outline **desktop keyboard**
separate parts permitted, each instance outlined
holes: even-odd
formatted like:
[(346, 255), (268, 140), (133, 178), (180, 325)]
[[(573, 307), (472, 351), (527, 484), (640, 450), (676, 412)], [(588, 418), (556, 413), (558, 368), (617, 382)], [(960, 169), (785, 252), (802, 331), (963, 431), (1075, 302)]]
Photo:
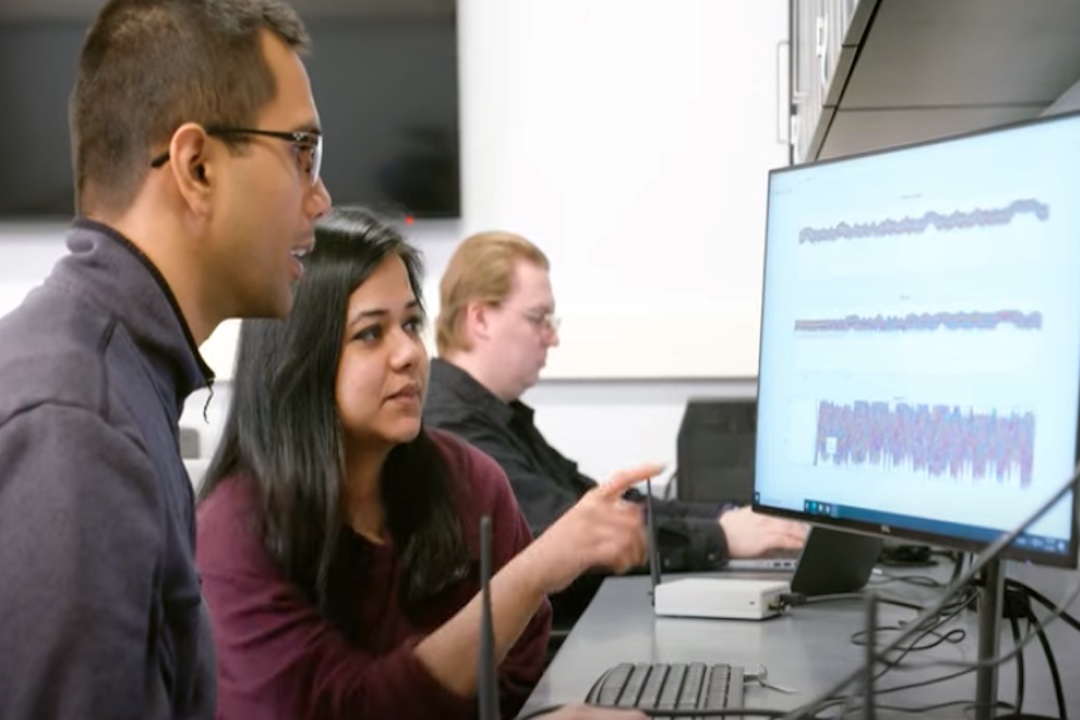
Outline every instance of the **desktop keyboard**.
[(606, 671), (589, 692), (587, 702), (600, 705), (648, 709), (681, 710), (716, 710), (728, 708), (739, 708), (743, 706), (744, 667), (724, 664), (695, 663), (620, 664)]

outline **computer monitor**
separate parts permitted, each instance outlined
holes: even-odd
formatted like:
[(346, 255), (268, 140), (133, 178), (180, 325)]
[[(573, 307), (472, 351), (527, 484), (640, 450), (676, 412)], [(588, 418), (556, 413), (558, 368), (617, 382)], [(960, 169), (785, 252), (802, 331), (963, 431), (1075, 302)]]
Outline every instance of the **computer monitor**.
[[(1057, 494), (1074, 472), (1080, 426), (1080, 171), (1080, 114), (1069, 114), (851, 157), (775, 170), (769, 174), (753, 506), (757, 511), (807, 520), (818, 525), (977, 551), (1017, 528)], [(1072, 568), (1077, 567), (1077, 493), (1070, 491), (1004, 549), (1001, 557)], [(976, 718), (992, 717), (997, 700), (996, 665), (1004, 576), (997, 557), (985, 564), (979, 608)]]
[[(1077, 456), (1080, 397), (1080, 166), (1074, 150), (1080, 146), (1080, 116), (1075, 113), (851, 157), (774, 170), (769, 176), (753, 508), (823, 525), (977, 551), (1019, 524), (1071, 476)], [(1006, 557), (1065, 567), (1077, 567), (1076, 493), (1068, 494), (1006, 550)]]

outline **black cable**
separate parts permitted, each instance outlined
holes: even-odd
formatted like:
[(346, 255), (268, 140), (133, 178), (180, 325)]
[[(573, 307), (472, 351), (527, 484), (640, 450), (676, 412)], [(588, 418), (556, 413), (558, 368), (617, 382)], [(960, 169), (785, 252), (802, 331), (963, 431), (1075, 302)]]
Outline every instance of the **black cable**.
[(1024, 592), (1032, 599), (1038, 602), (1051, 611), (1056, 613), (1062, 620), (1075, 629), (1080, 631), (1080, 622), (1074, 617), (1058, 606), (1035, 589), (1020, 581), (1006, 578), (1006, 587), (1011, 586), (1020, 589)]
[(876, 709), (891, 713), (912, 714), (923, 714), (958, 705), (967, 704), (971, 703), (970, 699), (944, 702), (920, 707), (909, 707), (878, 704)]
[(867, 626), (866, 630), (868, 637), (866, 659), (866, 669), (864, 683), (865, 704), (864, 709), (864, 720), (876, 720), (874, 689), (875, 680), (874, 671), (876, 643), (877, 615), (877, 605), (878, 599), (876, 594), (871, 593), (867, 601), (866, 618)]
[(1038, 625), (1038, 619), (1033, 610), (1030, 606), (1025, 606), (1029, 621), (1036, 623), (1036, 632), (1045, 655), (1052, 680), (1059, 712), (1060, 720), (1068, 720), (1061, 680), (1055, 656), (1044, 629), (1041, 625)]
[(669, 477), (667, 482), (664, 487), (662, 495), (663, 500), (667, 501), (677, 497), (678, 468), (675, 468)]
[(880, 579), (872, 579), (866, 583), (869, 586), (874, 587), (886, 585), (894, 583), (904, 583), (922, 587), (936, 589), (945, 587), (945, 583), (930, 576), (924, 575), (897, 575), (885, 572), (879, 574)]
[(901, 560), (885, 557), (878, 559), (878, 564), (885, 567), (900, 568), (925, 568), (937, 566), (937, 561), (932, 558), (921, 560)]
[[(994, 715), (995, 720), (1004, 720), (1007, 718), (1013, 718), (1013, 720), (1038, 720), (1038, 716), (1033, 716), (1017, 712), (1013, 712), (1007, 715)], [(962, 711), (966, 717), (970, 717), (971, 712), (985, 706), (985, 704), (981, 703), (969, 702), (967, 706)], [(1010, 704), (1000, 700), (996, 703), (995, 707), (999, 709), (1014, 710)]]
[[(966, 632), (962, 629), (954, 629), (942, 635), (937, 630), (952, 621), (967, 607), (973, 602), (976, 596), (970, 587), (958, 601), (945, 608), (937, 615), (930, 618), (924, 625), (923, 632), (914, 638), (908, 645), (896, 648), (902, 651), (899, 657), (891, 661), (886, 658), (881, 658), (886, 667), (882, 674), (892, 667), (898, 666), (907, 654), (931, 649), (945, 642), (956, 644), (962, 641), (966, 636)], [(909, 629), (905, 623), (881, 629), (904, 632)], [(920, 644), (922, 640), (931, 635), (935, 635), (937, 640), (927, 645)], [(852, 643), (861, 644), (856, 638), (862, 634), (858, 632), (852, 635)]]
[(877, 691), (879, 695), (887, 694), (926, 687), (931, 685), (949, 681), (956, 678), (961, 677), (974, 671), (973, 669), (965, 669), (953, 673), (926, 680), (895, 686), (880, 689)]
[[(1030, 633), (1020, 640), (1012, 652), (987, 661), (977, 661), (973, 663), (961, 663), (944, 660), (939, 660), (929, 664), (931, 666), (963, 667), (961, 671), (935, 679), (878, 691), (880, 693), (895, 691), (901, 689), (911, 689), (956, 678), (985, 666), (997, 666), (1021, 655), (1024, 647), (1038, 637), (1037, 632)], [(913, 651), (915, 647), (925, 649), (917, 644), (925, 637), (952, 619), (964, 608), (972, 604), (978, 595), (969, 587), (970, 597), (954, 604), (955, 611), (927, 627), (895, 660), (882, 660), (887, 669), (899, 664), (908, 653)], [(1080, 584), (1077, 584), (1066, 606), (1080, 594)], [(1045, 623), (1038, 625), (1040, 631), (1057, 617), (1056, 615), (1047, 619)], [(1061, 607), (1056, 607), (1057, 612), (1061, 612)]]
[(781, 718), (785, 715), (787, 711), (764, 709), (742, 708), (727, 708), (715, 710), (690, 709), (678, 710), (641, 709), (636, 709), (648, 717), (667, 718), (682, 718), (686, 717), (701, 718), (744, 717)]
[[(926, 680), (901, 685), (878, 689), (877, 694), (881, 695), (888, 694), (927, 687), (931, 685), (946, 682), (969, 674), (975, 670), (974, 666), (951, 673)], [(838, 698), (834, 698), (830, 704), (837, 704), (842, 699)], [(1006, 704), (999, 701), (999, 705)]]
[[(937, 629), (954, 620), (977, 596), (977, 592), (969, 585), (964, 592), (968, 597), (962, 597), (952, 604), (953, 608), (950, 613), (943, 613), (927, 618), (922, 633), (913, 637), (909, 645), (894, 648), (901, 651), (899, 656), (891, 660), (882, 655), (880, 661), (884, 666), (880, 672), (875, 676), (875, 681), (881, 678), (892, 669), (899, 666), (907, 655), (926, 648), (920, 645), (921, 641), (931, 633), (936, 633)], [(966, 670), (947, 677), (938, 678), (902, 686), (891, 688), (878, 689), (877, 694), (885, 694), (903, 689), (923, 687), (967, 674), (972, 670)], [(935, 646), (944, 641), (944, 637), (948, 637), (953, 631), (951, 631), (930, 646)], [(845, 702), (844, 707), (845, 711), (853, 697), (849, 696)], [(907, 631), (905, 627), (893, 627), (891, 629)], [(962, 637), (954, 642), (962, 641)]]
[[(1037, 638), (1037, 633), (1029, 632), (1022, 640), (1019, 646), (1009, 653), (984, 661), (967, 662), (963, 663), (945, 660), (937, 660), (930, 664), (931, 666), (950, 667), (960, 667), (967, 671), (973, 671), (982, 667), (995, 667), (1015, 658), (1026, 646)], [(1063, 611), (1062, 606), (1057, 606), (1055, 610), (1046, 618), (1038, 623), (1036, 627), (1043, 630), (1058, 619)], [(1080, 596), (1080, 580), (1074, 586), (1064, 604), (1066, 608)]]
[[(905, 647), (907, 652), (923, 652), (937, 647), (945, 643), (954, 644), (959, 644), (966, 638), (967, 634), (963, 628), (956, 628), (943, 634), (938, 632), (936, 628), (927, 629), (919, 638)], [(869, 633), (865, 630), (860, 630), (852, 634), (851, 641), (854, 645), (863, 646), (868, 644), (865, 636)], [(906, 629), (902, 624), (893, 626), (885, 626), (877, 628), (877, 632), (901, 632)], [(920, 640), (928, 636), (934, 636), (934, 641), (924, 644), (920, 644)]]
[(962, 572), (963, 568), (964, 554), (960, 552), (953, 553), (954, 565), (953, 572), (949, 582), (950, 585), (956, 582)]
[[(1024, 655), (1022, 651), (1017, 654), (1016, 665), (1017, 683), (1016, 700), (1015, 704), (1016, 712), (1020, 712), (1023, 706), (1025, 687), (1025, 672)], [(1008, 617), (1014, 642), (1014, 646), (1019, 647), (1021, 641), (1021, 637), (1018, 618), (1014, 614), (1010, 613)]]
[[(898, 665), (907, 654), (931, 649), (945, 642), (956, 644), (962, 641), (966, 636), (966, 631), (957, 628), (944, 634), (937, 633), (938, 628), (952, 621), (974, 599), (970, 587), (959, 600), (949, 606), (937, 615), (929, 618), (922, 633), (916, 637), (907, 645), (896, 649), (902, 651), (899, 657), (890, 661), (884, 658), (882, 660), (887, 666), (878, 677), (882, 676), (892, 666)], [(882, 627), (878, 631), (906, 632), (908, 628), (904, 623)], [(852, 634), (850, 639), (853, 644), (864, 645), (865, 629)], [(921, 611), (923, 607), (901, 601), (892, 603)], [(925, 645), (920, 644), (923, 639), (930, 635), (936, 635), (935, 641)], [(887, 599), (882, 598), (881, 602), (891, 602)]]
[[(966, 713), (981, 706), (969, 699), (947, 701), (924, 706), (914, 707), (877, 704), (876, 709), (894, 713), (917, 714), (923, 714), (955, 706), (963, 706)], [(1013, 710), (1012, 704), (998, 700), (994, 707), (1007, 710)], [(841, 704), (840, 700), (836, 700), (821, 709)], [(842, 715), (832, 716), (839, 719)]]
[[(810, 596), (800, 593), (784, 593), (779, 598), (782, 609), (808, 604), (865, 598), (864, 592), (850, 592)], [(927, 576), (895, 576), (886, 575), (886, 580), (868, 583), (869, 585), (878, 586), (896, 582), (907, 581), (909, 577), (912, 584), (927, 587), (936, 587), (930, 583), (938, 583), (937, 587), (945, 587), (939, 582)], [(939, 612), (943, 614), (950, 614), (958, 606), (969, 607), (975, 598), (970, 595), (972, 587), (970, 584), (957, 599), (943, 606)], [(914, 602), (878, 595), (878, 602), (922, 612), (926, 606)]]
[[(971, 673), (981, 667), (995, 667), (1021, 655), (1024, 647), (1038, 637), (1037, 632), (1028, 632), (1012, 652), (984, 661), (958, 663), (942, 660), (930, 663), (924, 667), (943, 666), (955, 666), (959, 664), (963, 669), (927, 680), (890, 687), (876, 689), (877, 696), (925, 687), (955, 679)], [(834, 696), (815, 705), (815, 715), (825, 709), (845, 702), (845, 698)], [(1037, 622), (1036, 627), (1041, 631), (1054, 621), (1062, 611), (1062, 607), (1057, 607), (1055, 613), (1041, 622)], [(1067, 608), (1080, 594), (1080, 582), (1077, 582), (1064, 604)], [(903, 659), (906, 652), (892, 662), (897, 663)], [(800, 713), (799, 718), (812, 717)], [(999, 706), (1004, 705), (999, 701)]]
[(782, 593), (779, 597), (780, 606), (784, 609), (809, 604), (814, 604), (826, 602), (861, 599), (864, 595), (860, 592), (840, 593), (809, 596), (797, 592), (795, 593)]
[[(665, 710), (646, 708), (619, 708), (615, 706), (590, 704), (589, 707), (629, 710), (633, 709), (649, 717), (664, 718), (676, 718), (693, 717), (708, 718), (741, 717), (782, 718), (786, 712), (781, 710), (745, 708), (727, 708), (714, 710), (696, 709)], [(563, 705), (552, 705), (518, 717), (517, 720), (536, 720), (563, 708)]]
[(896, 581), (923, 587), (937, 589), (945, 587), (945, 583), (930, 576), (920, 575), (908, 575), (906, 576), (894, 576)]
[[(1014, 542), (1029, 526), (1040, 518), (1064, 496), (1075, 489), (1080, 481), (1080, 463), (1077, 464), (1068, 480), (1017, 525), (988, 545), (974, 560), (968, 570), (949, 586), (938, 600), (921, 614), (927, 617), (935, 617), (949, 602), (951, 597), (961, 591), (984, 567), (997, 560), (1003, 551)], [(829, 701), (861, 676), (863, 668), (859, 667), (843, 676), (836, 684), (788, 713), (785, 718), (793, 720), (816, 715), (823, 702)], [(892, 651), (911, 636), (904, 634), (881, 651), (882, 655)], [(926, 618), (920, 617), (914, 630), (909, 631), (914, 635)], [(980, 661), (974, 664), (976, 668), (987, 663)]]
[[(850, 593), (841, 593), (807, 596), (801, 593), (784, 593), (778, 598), (783, 609), (804, 605), (838, 601), (863, 599), (866, 595), (861, 592), (852, 592)], [(922, 605), (903, 600), (881, 596), (878, 596), (878, 602), (919, 611), (924, 609)]]
[[(967, 632), (958, 628), (943, 634), (937, 633), (937, 629), (950, 622), (972, 602), (977, 595), (970, 585), (958, 599), (944, 608), (940, 614), (930, 619), (928, 626), (923, 633), (915, 637), (910, 644), (903, 648), (900, 656), (890, 662), (882, 659), (885, 666), (880, 672), (872, 676), (875, 682), (900, 663), (907, 654), (931, 649), (945, 642), (956, 643), (962, 642)], [(809, 597), (799, 593), (789, 593), (781, 596), (781, 601), (784, 606), (795, 606), (814, 603), (862, 598), (862, 593), (842, 593)], [(920, 605), (878, 596), (878, 601), (892, 604), (918, 611), (924, 610)], [(851, 642), (857, 645), (867, 644), (861, 639), (869, 633), (866, 629), (852, 633)], [(901, 626), (878, 627), (878, 631), (906, 631), (907, 627)], [(922, 640), (930, 634), (937, 635), (933, 643), (921, 644)], [(854, 697), (848, 697), (849, 702)]]

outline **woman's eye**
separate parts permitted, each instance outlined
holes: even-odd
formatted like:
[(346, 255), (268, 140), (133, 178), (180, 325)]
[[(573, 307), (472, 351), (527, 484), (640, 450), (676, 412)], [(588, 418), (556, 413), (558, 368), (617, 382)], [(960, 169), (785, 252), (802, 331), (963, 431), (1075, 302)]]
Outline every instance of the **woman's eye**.
[(376, 325), (362, 329), (354, 335), (353, 339), (368, 342), (378, 340), (381, 336), (382, 332), (381, 327)]
[(425, 323), (423, 317), (416, 317), (409, 320), (404, 324), (404, 328), (409, 332), (414, 333), (420, 333), (424, 330)]

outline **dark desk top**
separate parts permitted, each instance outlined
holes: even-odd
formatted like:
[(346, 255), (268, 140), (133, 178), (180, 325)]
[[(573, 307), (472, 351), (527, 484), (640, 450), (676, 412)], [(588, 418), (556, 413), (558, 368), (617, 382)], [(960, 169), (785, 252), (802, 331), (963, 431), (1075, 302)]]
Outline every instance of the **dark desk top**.
[[(764, 664), (770, 682), (796, 691), (790, 694), (750, 685), (745, 694), (745, 707), (791, 710), (816, 697), (860, 665), (866, 649), (852, 643), (852, 635), (865, 626), (865, 600), (858, 599), (837, 600), (795, 607), (783, 616), (763, 621), (729, 621), (655, 617), (651, 609), (648, 577), (608, 578), (531, 694), (523, 715), (551, 705), (583, 701), (594, 682), (608, 668), (620, 662), (667, 662), (690, 661), (719, 662), (742, 665), (751, 673)], [(975, 683), (973, 674), (915, 690), (885, 693), (886, 689), (956, 673), (960, 667), (929, 666), (933, 661), (970, 662), (976, 658), (976, 614), (968, 612), (942, 630), (961, 628), (968, 632), (965, 640), (909, 655), (910, 665), (890, 671), (875, 684), (878, 694), (878, 717), (973, 718), (964, 705), (973, 701)], [(1058, 622), (1048, 631), (1063, 679), (1067, 707), (1080, 713), (1080, 634)], [(1024, 711), (1058, 717), (1052, 683), (1038, 641), (1025, 649), (1026, 673)], [(880, 596), (928, 603), (936, 591), (876, 576), (873, 588)], [(999, 672), (999, 698), (1008, 703), (1016, 700), (1015, 662), (1009, 661)], [(889, 605), (880, 605), (879, 627), (913, 619), (915, 611)], [(885, 705), (914, 708), (953, 701), (958, 704), (916, 714), (886, 712)], [(1007, 622), (1003, 622), (1000, 648), (1008, 652), (1014, 646)], [(886, 640), (894, 634), (884, 630), (881, 637)]]

